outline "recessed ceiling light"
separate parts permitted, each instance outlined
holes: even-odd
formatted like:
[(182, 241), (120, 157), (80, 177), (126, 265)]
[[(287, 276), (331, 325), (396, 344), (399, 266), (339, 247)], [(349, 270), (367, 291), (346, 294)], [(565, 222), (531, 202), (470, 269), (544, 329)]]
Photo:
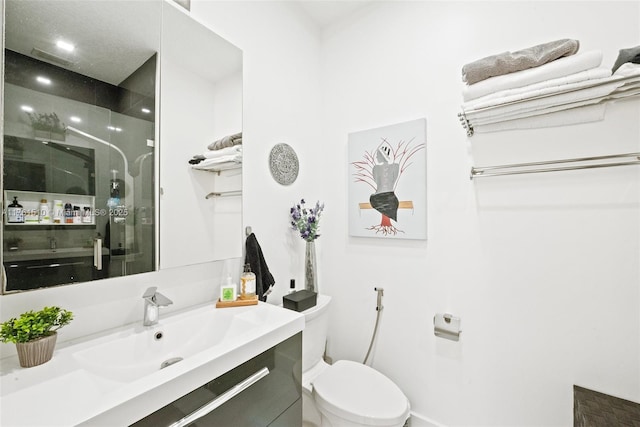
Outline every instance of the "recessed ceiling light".
[(26, 105), (22, 105), (21, 108), (23, 111), (28, 112), (32, 112), (35, 110), (30, 106)]
[(119, 127), (115, 127), (110, 125), (106, 127), (108, 128), (107, 129), (111, 131), (121, 132), (122, 130), (123, 129)]
[(45, 85), (49, 85), (51, 84), (51, 80), (49, 78), (42, 76), (37, 76), (36, 79), (37, 82)]
[(141, 108), (141, 112), (147, 114), (148, 114), (152, 111), (150, 109), (146, 108)]
[(73, 122), (78, 123), (82, 122), (81, 118), (80, 118), (76, 116), (71, 116), (70, 119)]
[(120, 132), (123, 130), (121, 128), (117, 127), (115, 129), (116, 132)]
[(75, 48), (75, 46), (73, 44), (66, 42), (62, 40), (58, 40), (55, 45), (59, 48), (64, 50), (68, 52), (72, 52)]
[(108, 127), (107, 125), (107, 129), (113, 131), (115, 131), (115, 127), (109, 125)]

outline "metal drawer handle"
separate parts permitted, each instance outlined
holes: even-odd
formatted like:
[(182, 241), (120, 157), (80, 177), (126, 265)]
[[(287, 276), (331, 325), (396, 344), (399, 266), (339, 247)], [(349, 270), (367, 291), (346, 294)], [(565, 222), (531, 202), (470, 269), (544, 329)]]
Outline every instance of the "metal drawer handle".
[(192, 423), (205, 416), (240, 393), (248, 388), (269, 374), (269, 369), (265, 367), (237, 384), (213, 400), (185, 417), (170, 425), (170, 427), (182, 427), (187, 426)]
[(54, 263), (50, 264), (42, 265), (27, 266), (26, 269), (33, 269), (52, 268), (62, 267), (66, 266), (83, 265), (86, 263), (82, 262), (72, 262), (70, 263)]

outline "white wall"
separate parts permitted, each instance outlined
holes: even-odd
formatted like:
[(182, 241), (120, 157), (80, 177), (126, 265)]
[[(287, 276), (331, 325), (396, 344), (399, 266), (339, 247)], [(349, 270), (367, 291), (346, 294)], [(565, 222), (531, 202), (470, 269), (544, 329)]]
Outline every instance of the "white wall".
[[(326, 175), (322, 170), (319, 163), (327, 146), (321, 135), (320, 46), (319, 30), (310, 22), (305, 21), (291, 2), (261, 1), (238, 2), (196, 1), (191, 4), (191, 12), (220, 35), (243, 50), (243, 201), (244, 225), (251, 227), (259, 242), (270, 270), (276, 279), (276, 285), (267, 302), (281, 303), (281, 296), (287, 292), (290, 279), (295, 279), (299, 287), (304, 286), (303, 265), (304, 243), (289, 227), (289, 208), (303, 197), (313, 202), (324, 196)], [(296, 181), (288, 186), (279, 185), (270, 175), (268, 159), (271, 148), (278, 143), (287, 143), (297, 152), (300, 165), (300, 172)]]
[[(384, 308), (373, 365), (396, 381), (409, 396), (414, 412), (443, 425), (571, 426), (573, 383), (640, 402), (640, 171), (635, 167), (469, 180), (470, 165), (486, 165), (638, 151), (640, 147), (639, 101), (611, 106), (604, 122), (570, 127), (479, 135), (467, 138), (456, 117), (461, 101), (461, 65), (491, 54), (520, 49), (560, 38), (580, 39), (582, 51), (602, 49), (605, 65), (612, 66), (619, 49), (634, 46), (640, 41), (639, 2), (378, 2), (360, 11), (357, 16), (326, 31), (322, 42), (323, 148), (334, 155), (322, 196), (328, 205), (321, 245), (322, 290), (334, 297), (329, 349), (334, 359), (363, 360), (375, 321), (375, 286), (385, 287)], [(347, 133), (420, 118), (427, 118), (428, 172), (428, 241), (418, 242), (348, 237), (346, 209), (348, 172), (346, 155)], [(433, 337), (432, 317), (437, 312), (450, 312), (462, 318), (463, 338), (457, 343)]]
[[(573, 383), (640, 401), (639, 216), (639, 171), (633, 168), (469, 181), (470, 166), (635, 151), (639, 149), (638, 102), (610, 107), (606, 122), (575, 127), (466, 137), (456, 117), (461, 99), (460, 69), (464, 63), (505, 50), (514, 50), (561, 38), (578, 38), (583, 50), (602, 49), (605, 64), (612, 64), (620, 48), (639, 44), (638, 2), (613, 3), (597, 2), (467, 2), (422, 2), (375, 2), (326, 31), (320, 41), (314, 26), (285, 2), (194, 2), (191, 11), (244, 51), (244, 133), (246, 144), (244, 187), (244, 218), (257, 234), (278, 284), (269, 301), (278, 303), (289, 277), (302, 281), (303, 243), (287, 229), (287, 208), (300, 197), (326, 202), (318, 249), (321, 291), (335, 296), (329, 350), (332, 357), (363, 360), (375, 319), (375, 286), (385, 287), (384, 310), (373, 365), (394, 379), (409, 396), (418, 418), (447, 425), (571, 425)], [(428, 242), (348, 238), (346, 192), (349, 175), (346, 159), (347, 133), (423, 117), (428, 120)], [(291, 187), (278, 186), (269, 176), (267, 161), (270, 148), (279, 141), (292, 145), (300, 158), (300, 177)], [(462, 316), (464, 332), (459, 344), (434, 338), (431, 317), (441, 310)]]

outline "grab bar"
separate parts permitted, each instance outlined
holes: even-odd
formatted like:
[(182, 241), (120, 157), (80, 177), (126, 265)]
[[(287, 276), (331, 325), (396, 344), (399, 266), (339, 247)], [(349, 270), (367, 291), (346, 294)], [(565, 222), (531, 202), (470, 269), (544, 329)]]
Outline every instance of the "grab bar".
[(237, 384), (225, 392), (215, 399), (201, 407), (195, 411), (174, 423), (169, 426), (172, 427), (185, 427), (203, 417), (219, 407), (269, 374), (269, 369), (265, 367)]

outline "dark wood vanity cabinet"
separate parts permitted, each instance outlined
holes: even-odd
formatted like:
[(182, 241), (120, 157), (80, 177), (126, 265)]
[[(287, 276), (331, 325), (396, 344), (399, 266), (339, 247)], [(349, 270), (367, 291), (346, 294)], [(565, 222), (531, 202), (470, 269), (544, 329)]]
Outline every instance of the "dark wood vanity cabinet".
[(196, 427), (299, 427), (302, 423), (301, 366), (302, 332), (286, 340), (202, 386), (133, 424), (136, 427), (152, 427), (169, 426), (179, 421), (228, 392), (245, 380), (267, 367), (268, 374), (206, 415), (187, 425)]

